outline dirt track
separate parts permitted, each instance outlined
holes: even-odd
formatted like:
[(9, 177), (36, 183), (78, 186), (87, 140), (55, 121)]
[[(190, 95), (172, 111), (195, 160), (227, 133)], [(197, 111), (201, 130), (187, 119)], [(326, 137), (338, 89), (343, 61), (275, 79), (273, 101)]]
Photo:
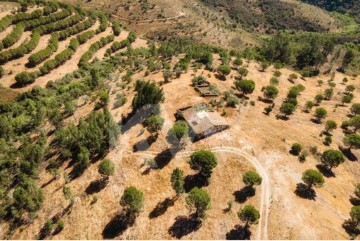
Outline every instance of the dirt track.
[[(270, 182), (269, 181), (268, 173), (256, 157), (252, 156), (249, 152), (243, 149), (226, 146), (220, 147), (213, 147), (208, 149), (215, 153), (228, 153), (238, 155), (242, 157), (251, 163), (256, 169), (259, 174), (263, 179), (261, 186), (261, 197), (260, 218), (256, 235), (256, 240), (268, 240), (268, 220), (270, 208), (271, 198)], [(141, 156), (153, 156), (158, 153), (155, 152), (146, 151), (148, 152), (132, 153), (132, 155)], [(177, 152), (176, 156), (184, 158), (189, 156), (194, 152), (190, 151)]]

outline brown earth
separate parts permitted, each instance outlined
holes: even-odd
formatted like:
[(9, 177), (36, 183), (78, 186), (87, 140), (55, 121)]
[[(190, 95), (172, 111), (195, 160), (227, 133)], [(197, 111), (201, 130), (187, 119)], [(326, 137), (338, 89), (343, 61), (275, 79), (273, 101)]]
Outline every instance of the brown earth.
[[(327, 86), (317, 86), (317, 79), (327, 80), (330, 76), (322, 76), (296, 81), (307, 87), (299, 98), (299, 108), (287, 121), (275, 119), (275, 114), (279, 113), (279, 107), (292, 84), (286, 79), (293, 71), (282, 68), (279, 87), (280, 93), (275, 101), (276, 107), (269, 117), (262, 113), (266, 104), (255, 99), (261, 94), (261, 87), (269, 84), (273, 68), (260, 73), (258, 63), (252, 62), (248, 65), (249, 77), (256, 82), (256, 90), (249, 97), (248, 101), (255, 100), (255, 106), (242, 104), (237, 108), (225, 108), (231, 128), (227, 130), (195, 143), (189, 142), (184, 150), (173, 157), (168, 164), (160, 169), (151, 170), (147, 175), (146, 161), (167, 149), (168, 145), (165, 139), (166, 133), (175, 120), (174, 113), (176, 109), (204, 101), (208, 102), (211, 98), (201, 98), (191, 85), (191, 79), (196, 75), (210, 76), (208, 80), (222, 91), (232, 89), (234, 78), (237, 74), (233, 71), (225, 81), (218, 80), (213, 74), (205, 70), (190, 71), (164, 85), (165, 101), (161, 106), (162, 114), (166, 121), (158, 139), (147, 150), (133, 153), (133, 145), (149, 137), (149, 133), (138, 124), (122, 135), (117, 146), (106, 156), (116, 164), (116, 172), (105, 188), (98, 193), (89, 195), (85, 191), (91, 182), (100, 178), (97, 169), (97, 164), (92, 165), (83, 175), (68, 184), (76, 195), (76, 201), (71, 213), (64, 216), (65, 228), (61, 233), (47, 238), (58, 239), (103, 239), (102, 233), (106, 226), (121, 209), (119, 201), (125, 186), (134, 185), (144, 192), (146, 205), (134, 224), (116, 238), (141, 239), (173, 239), (169, 231), (178, 216), (189, 216), (183, 197), (178, 200), (163, 214), (156, 218), (148, 218), (158, 203), (174, 196), (169, 180), (171, 171), (176, 167), (182, 168), (187, 176), (195, 173), (189, 169), (187, 162), (189, 152), (202, 148), (215, 148), (219, 163), (215, 170), (209, 186), (205, 188), (212, 196), (212, 208), (207, 212), (207, 216), (198, 230), (185, 235), (183, 239), (225, 239), (228, 232), (241, 223), (236, 215), (236, 211), (245, 204), (235, 202), (232, 212), (224, 213), (228, 200), (234, 200), (233, 193), (244, 187), (241, 177), (244, 171), (255, 168), (248, 159), (225, 151), (230, 147), (245, 153), (259, 161), (269, 178), (270, 210), (262, 210), (262, 216), (270, 211), (267, 225), (267, 219), (262, 219), (261, 230), (256, 224), (251, 228), (252, 238), (265, 237), (272, 239), (345, 239), (349, 237), (340, 225), (348, 218), (351, 205), (349, 199), (353, 192), (354, 184), (359, 181), (359, 163), (348, 161), (334, 169), (335, 177), (326, 178), (324, 188), (316, 188), (316, 200), (309, 200), (298, 197), (294, 192), (301, 179), (302, 172), (309, 168), (314, 168), (320, 162), (311, 154), (304, 163), (299, 162), (298, 158), (288, 153), (292, 143), (299, 142), (307, 149), (312, 146), (317, 146), (320, 152), (329, 148), (323, 145), (323, 137), (319, 136), (325, 125), (311, 122), (312, 114), (301, 111), (305, 102), (324, 90)], [(63, 177), (44, 187), (46, 199), (44, 206), (33, 223), (14, 234), (12, 238), (35, 238), (46, 221), (68, 205), (62, 194)], [(335, 95), (331, 101), (325, 101), (320, 105), (328, 110), (328, 119), (333, 119), (339, 124), (348, 117), (349, 107), (335, 107), (340, 101), (340, 95), (346, 87), (340, 83), (344, 75), (337, 73), (335, 77), (336, 86), (334, 89)], [(123, 107), (111, 110), (116, 121), (130, 111), (131, 101), (133, 94), (132, 88), (121, 90), (115, 84), (119, 78), (113, 78), (111, 85), (114, 90), (124, 92), (129, 99)], [(245, 202), (254, 204), (260, 210), (264, 186), (257, 188), (256, 196)], [(158, 81), (163, 80), (162, 73), (153, 73), (145, 78), (143, 71), (135, 74), (132, 79), (141, 78)], [(343, 134), (340, 128), (333, 132), (333, 143), (330, 147), (336, 149), (342, 142)], [(43, 172), (39, 184), (47, 183), (51, 178), (50, 174)], [(82, 115), (91, 110), (93, 106), (81, 108)], [(359, 102), (359, 88), (356, 89), (354, 102)], [(356, 84), (360, 79), (350, 79), (349, 84)], [(114, 103), (115, 93), (111, 98), (110, 106)], [(65, 164), (64, 171), (71, 171)], [(91, 204), (95, 196), (97, 201)]]

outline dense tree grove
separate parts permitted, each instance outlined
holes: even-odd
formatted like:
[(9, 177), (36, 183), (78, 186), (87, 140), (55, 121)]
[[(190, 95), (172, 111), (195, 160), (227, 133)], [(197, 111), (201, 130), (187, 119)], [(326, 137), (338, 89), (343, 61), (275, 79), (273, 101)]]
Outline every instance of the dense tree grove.
[(82, 149), (88, 151), (91, 156), (104, 154), (107, 149), (111, 147), (111, 139), (113, 135), (116, 139), (120, 132), (119, 128), (114, 122), (110, 114), (107, 110), (103, 112), (95, 112), (91, 113), (88, 117), (80, 119), (78, 126), (71, 124), (67, 127), (61, 129), (56, 132), (56, 140), (63, 149), (67, 150), (76, 158), (80, 154)]

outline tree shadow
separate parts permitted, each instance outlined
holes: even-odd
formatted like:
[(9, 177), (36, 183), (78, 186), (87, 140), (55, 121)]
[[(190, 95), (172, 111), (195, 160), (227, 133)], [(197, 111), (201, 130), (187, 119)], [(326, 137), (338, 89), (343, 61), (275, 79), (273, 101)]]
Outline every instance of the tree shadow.
[(169, 149), (169, 148), (157, 154), (154, 159), (156, 163), (157, 168), (160, 169), (164, 168), (172, 159), (180, 149), (176, 148), (177, 149)]
[(319, 165), (316, 165), (316, 167), (324, 176), (328, 178), (333, 177), (335, 177), (336, 176), (334, 172), (333, 171), (328, 169), (325, 165), (321, 164), (317, 164)]
[(360, 199), (352, 196), (350, 196), (349, 200), (351, 204), (355, 206), (359, 206), (360, 204)]
[(50, 180), (40, 186), (42, 187), (40, 188), (44, 188), (50, 184), (57, 179), (56, 176), (53, 176)]
[(300, 197), (303, 198), (311, 200), (315, 200), (316, 196), (316, 192), (312, 189), (308, 189), (307, 185), (306, 185), (302, 183), (298, 183), (295, 192), (295, 194)]
[(347, 219), (349, 220), (345, 220), (343, 224), (342, 225), (342, 226), (344, 229), (350, 236), (355, 237), (360, 234), (360, 232), (359, 228), (356, 227), (351, 219)]
[(149, 217), (151, 219), (156, 218), (162, 215), (166, 212), (168, 208), (174, 206), (175, 202), (175, 199), (173, 198), (166, 198), (166, 199), (158, 203), (154, 209), (150, 212)]
[(154, 107), (154, 105), (146, 105), (137, 110), (133, 110), (132, 112), (128, 114), (128, 116), (122, 118), (121, 125), (121, 132), (124, 133), (129, 130), (134, 126), (136, 125), (144, 122), (146, 118), (155, 113), (156, 111)]
[(106, 239), (112, 239), (120, 235), (125, 232), (128, 228), (134, 225), (136, 219), (136, 215), (132, 212), (123, 211), (118, 213), (117, 213), (113, 219), (106, 225), (102, 233), (103, 238)]
[(92, 181), (86, 189), (85, 192), (89, 195), (93, 195), (91, 194), (97, 193), (104, 189), (107, 185), (109, 181), (109, 178), (103, 178), (96, 180)]
[(217, 73), (214, 74), (215, 78), (216, 78), (222, 81), (226, 81), (226, 77), (223, 75), (221, 75)]
[(184, 189), (186, 193), (187, 193), (193, 189), (194, 187), (198, 187), (199, 188), (207, 186), (209, 184), (208, 179), (199, 173), (198, 173), (194, 175), (189, 175), (184, 178)]
[(196, 218), (194, 214), (193, 214), (188, 217), (189, 216), (179, 216), (175, 218), (175, 221), (173, 225), (169, 228), (168, 232), (171, 236), (176, 238), (179, 239), (189, 234), (198, 230), (199, 230), (202, 225), (202, 221), (200, 219)]
[(277, 120), (279, 119), (284, 121), (288, 121), (289, 119), (289, 117), (284, 115), (277, 114), (276, 116), (275, 116)]
[(226, 240), (249, 240), (251, 236), (251, 232), (247, 227), (240, 225), (235, 225), (233, 229), (229, 231), (226, 235)]
[(314, 123), (317, 124), (321, 124), (321, 121), (315, 118), (311, 118), (310, 120)]
[(241, 189), (237, 191), (236, 190), (233, 194), (235, 198), (235, 202), (236, 201), (240, 203), (244, 203), (248, 198), (255, 196), (255, 189), (253, 187), (249, 186), (246, 186)]
[(134, 144), (133, 146), (133, 150), (134, 152), (141, 151), (145, 151), (149, 149), (154, 142), (156, 142), (158, 135), (150, 135), (149, 137)]
[[(37, 239), (39, 240), (48, 239), (46, 238), (50, 235), (55, 235), (61, 232), (61, 229), (57, 228), (55, 229), (53, 233), (51, 233), (51, 228), (45, 223), (43, 227), (40, 230), (37, 236)], [(56, 224), (63, 216), (70, 214), (74, 203), (72, 202), (64, 209), (56, 214), (50, 219), (52, 223), (52, 224)]]
[(343, 153), (345, 157), (351, 161), (358, 161), (358, 160), (357, 156), (352, 153), (351, 149), (347, 148), (346, 148), (339, 146), (339, 150)]

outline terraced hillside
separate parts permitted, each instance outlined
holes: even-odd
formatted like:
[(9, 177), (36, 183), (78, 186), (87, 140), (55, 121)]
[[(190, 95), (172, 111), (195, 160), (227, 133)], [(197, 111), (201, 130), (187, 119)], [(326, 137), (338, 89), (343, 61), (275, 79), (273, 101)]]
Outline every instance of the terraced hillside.
[(246, 0), (232, 1), (225, 0), (217, 1), (210, 0), (198, 1), (191, 0), (169, 1), (154, 0), (138, 1), (115, 1), (109, 0), (101, 1), (95, 0), (91, 1), (79, 0), (64, 0), (67, 2), (75, 3), (88, 8), (96, 8), (111, 13), (137, 31), (137, 33), (156, 40), (162, 40), (176, 39), (179, 37), (193, 37), (198, 41), (205, 43), (235, 48), (261, 44), (263, 35), (273, 34), (281, 30), (287, 30), (321, 32), (337, 32), (342, 30), (343, 23), (326, 11), (311, 5), (302, 3), (296, 0), (292, 0), (244, 1)]
[[(360, 101), (359, 70), (360, 48), (356, 42), (346, 44), (326, 34), (303, 32), (293, 35), (286, 32), (275, 35), (263, 45), (245, 49), (199, 43), (193, 39), (180, 38), (175, 41), (145, 41), (116, 20), (122, 18), (120, 9), (135, 6), (151, 9), (148, 1), (126, 1), (112, 16), (95, 10), (95, 0), (89, 2), (93, 9), (49, 1), (20, 0), (14, 3), (0, 2), (0, 6), (8, 4), (0, 15), (1, 66), (0, 91), (0, 239), (160, 239), (237, 239), (358, 239), (360, 232)], [(157, 21), (164, 28), (182, 24), (176, 21), (192, 12), (201, 19), (210, 12), (209, 19), (215, 17), (216, 10), (195, 3), (171, 19)], [(227, 18), (223, 21), (214, 21), (209, 29), (203, 29), (216, 43), (217, 24), (226, 23), (223, 29), (234, 20)], [(165, 5), (174, 4), (175, 14), (183, 1), (158, 1)], [(243, 30), (226, 31), (235, 38)], [(142, 28), (150, 27), (146, 21), (137, 23)], [(242, 32), (241, 40), (248, 39), (248, 32)], [(340, 63), (331, 60), (338, 54)]]
[[(42, 6), (32, 6), (24, 12), (17, 12), (3, 16), (0, 20), (0, 59), (2, 71), (1, 83), (4, 88), (10, 88), (20, 90), (27, 90), (36, 85), (44, 87), (50, 79), (55, 79), (60, 78), (93, 60), (95, 54), (97, 59), (101, 59), (122, 49), (131, 45), (136, 39), (136, 35), (122, 29), (119, 23), (113, 20), (105, 14), (86, 10), (66, 4), (45, 1), (41, 2)], [(96, 54), (99, 50), (102, 54)]]

